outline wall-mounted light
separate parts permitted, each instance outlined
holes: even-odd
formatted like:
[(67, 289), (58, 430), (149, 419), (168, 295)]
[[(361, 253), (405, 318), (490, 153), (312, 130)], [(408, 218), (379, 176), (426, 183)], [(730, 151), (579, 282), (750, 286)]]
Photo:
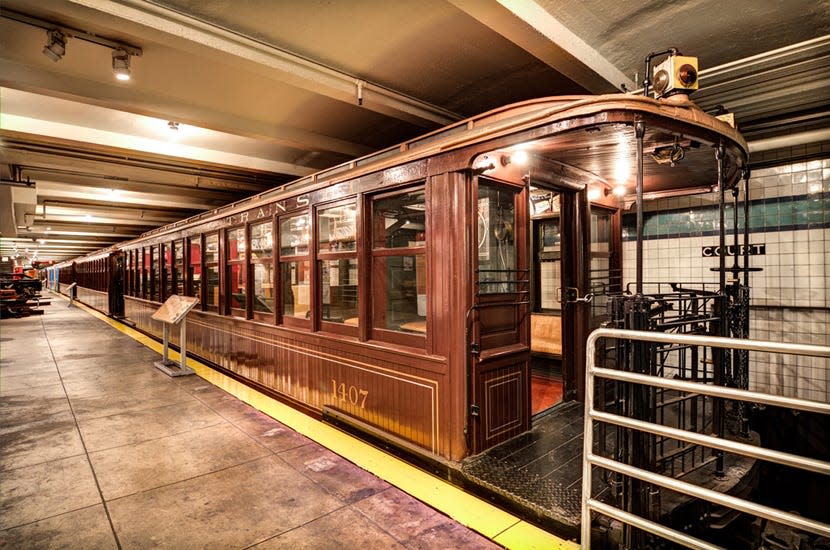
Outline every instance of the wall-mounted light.
[(519, 166), (524, 166), (528, 163), (529, 159), (529, 155), (527, 151), (521, 150), (517, 150), (508, 155), (501, 155), (500, 161), (503, 166), (507, 166), (509, 164), (515, 164)]
[(66, 37), (59, 29), (51, 29), (47, 31), (48, 41), (43, 50), (43, 54), (54, 62), (60, 61), (66, 52)]
[(588, 198), (590, 201), (594, 201), (599, 200), (602, 196), (602, 192), (599, 187), (593, 186), (589, 188), (588, 193)]
[(627, 188), (623, 185), (618, 185), (613, 188), (613, 194), (618, 197), (620, 198), (624, 197), (627, 193)]
[(119, 48), (112, 50), (112, 68), (116, 78), (122, 81), (126, 81), (130, 79), (130, 55), (126, 50)]

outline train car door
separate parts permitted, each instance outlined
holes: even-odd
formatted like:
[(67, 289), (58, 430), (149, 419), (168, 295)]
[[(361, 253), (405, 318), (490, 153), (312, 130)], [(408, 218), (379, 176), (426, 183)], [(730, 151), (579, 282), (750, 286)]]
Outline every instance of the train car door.
[(479, 176), (475, 181), (471, 215), (476, 221), (473, 228), (472, 265), (474, 270), (473, 303), (468, 313), (469, 352), (469, 443), (474, 454), (530, 429), (529, 387), (528, 382), (529, 350), (527, 343), (529, 292), (527, 204), (527, 188)]
[(125, 276), (126, 278), (124, 255), (121, 251), (109, 255), (109, 267), (108, 272), (109, 276), (108, 293), (108, 298), (109, 314), (114, 317), (125, 317), (125, 311), (124, 293), (125, 289)]
[(530, 348), (531, 352), (530, 371), (531, 415), (544, 413), (563, 400), (565, 387), (564, 374), (572, 372), (570, 357), (566, 351), (570, 351), (570, 342), (563, 340), (563, 317), (570, 312), (566, 310), (569, 302), (563, 300), (563, 288), (570, 287), (570, 266), (571, 256), (562, 253), (568, 244), (562, 240), (570, 237), (568, 214), (567, 208), (563, 209), (563, 201), (569, 201), (568, 197), (559, 191), (531, 186), (530, 191), (531, 235), (531, 314)]
[(590, 211), (586, 191), (531, 183), (529, 190), (530, 226), (530, 270), (531, 276), (530, 309), (530, 389), (531, 415), (543, 415), (560, 402), (573, 399), (581, 399), (585, 365), (584, 350), (591, 314), (591, 243)]

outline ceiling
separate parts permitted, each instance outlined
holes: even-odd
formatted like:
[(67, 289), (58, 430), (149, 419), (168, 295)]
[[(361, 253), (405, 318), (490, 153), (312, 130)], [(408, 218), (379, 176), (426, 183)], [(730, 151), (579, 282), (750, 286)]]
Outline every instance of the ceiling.
[[(512, 102), (547, 95), (610, 93), (640, 88), (645, 55), (673, 46), (701, 60), (701, 90), (692, 96), (705, 110), (720, 104), (732, 111), (756, 155), (775, 148), (830, 140), (830, 0), (736, 0), (726, 4), (715, 0), (400, 0), (39, 0), (3, 0), (0, 10), (0, 228), (0, 255), (46, 260), (70, 258), (136, 236), (152, 228), (208, 210), (296, 178), (400, 142), (446, 124)], [(130, 56), (131, 81), (113, 79), (111, 44), (140, 49), (140, 55)], [(68, 34), (64, 57), (55, 63), (43, 54), (48, 30), (58, 26)]]

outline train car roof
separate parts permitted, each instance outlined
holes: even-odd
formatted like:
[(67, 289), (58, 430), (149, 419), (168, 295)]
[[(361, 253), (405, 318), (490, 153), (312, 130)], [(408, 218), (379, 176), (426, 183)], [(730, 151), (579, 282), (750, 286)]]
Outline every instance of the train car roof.
[[(310, 175), (251, 197), (144, 233), (136, 240), (177, 230), (189, 225), (220, 219), (251, 208), (257, 203), (274, 201), (308, 192), (364, 175), (549, 125), (560, 124), (561, 128), (550, 130), (539, 138), (538, 154), (553, 156), (558, 164), (568, 164), (603, 181), (601, 173), (611, 171), (621, 149), (633, 151), (634, 137), (633, 123), (636, 118), (646, 120), (645, 148), (650, 151), (677, 143), (702, 159), (712, 159), (711, 147), (721, 141), (727, 149), (728, 181), (736, 181), (739, 171), (747, 162), (748, 146), (738, 131), (715, 117), (705, 113), (685, 96), (675, 96), (669, 100), (656, 100), (648, 97), (625, 94), (609, 94), (594, 96), (559, 96), (535, 99), (501, 107), (450, 125), (400, 144)], [(702, 188), (701, 180), (712, 186), (712, 167), (702, 170), (693, 168), (694, 162), (688, 162), (685, 168), (668, 172), (656, 163), (646, 170), (644, 190), (651, 193), (690, 188)]]

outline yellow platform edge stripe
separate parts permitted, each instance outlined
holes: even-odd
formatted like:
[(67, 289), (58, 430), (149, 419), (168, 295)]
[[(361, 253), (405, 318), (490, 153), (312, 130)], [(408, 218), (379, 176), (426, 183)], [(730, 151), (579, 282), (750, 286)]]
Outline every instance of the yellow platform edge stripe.
[[(572, 550), (580, 548), (575, 542), (562, 539), (462, 490), (454, 485), (372, 446), (334, 427), (313, 418), (236, 380), (217, 371), (189, 356), (186, 363), (200, 377), (371, 473), (500, 545), (511, 550)], [(162, 354), (162, 344), (140, 332), (85, 305), (76, 301), (74, 305), (156, 352)], [(180, 360), (179, 353), (170, 348), (168, 355), (171, 360)]]

